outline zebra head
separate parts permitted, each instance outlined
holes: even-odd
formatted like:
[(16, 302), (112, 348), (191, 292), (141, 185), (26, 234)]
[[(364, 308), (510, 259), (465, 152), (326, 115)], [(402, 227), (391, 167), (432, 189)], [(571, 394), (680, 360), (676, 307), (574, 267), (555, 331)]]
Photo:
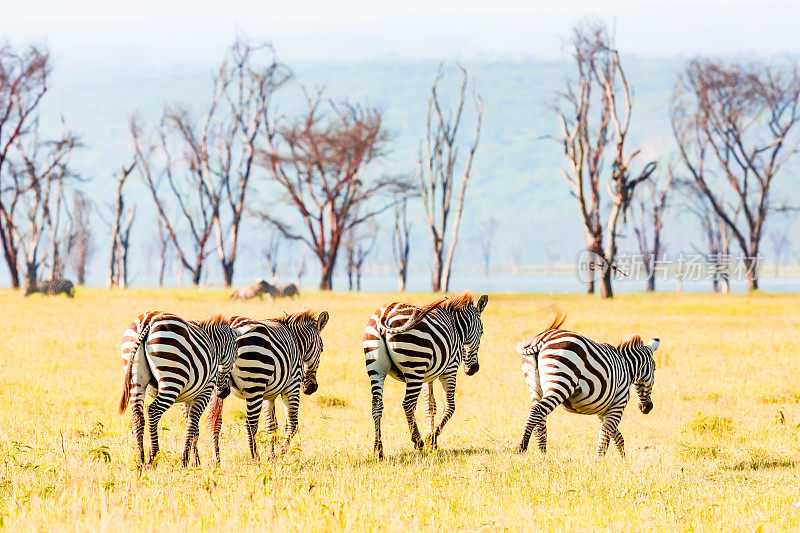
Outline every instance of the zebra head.
[(229, 323), (224, 317), (217, 315), (198, 323), (202, 330), (209, 336), (213, 348), (218, 358), (217, 362), (218, 366), (217, 379), (217, 394), (220, 398), (224, 398), (228, 396), (230, 392), (231, 380), (231, 372), (237, 353), (236, 339), (243, 331), (234, 330)]
[(647, 414), (652, 410), (653, 406), (651, 395), (654, 383), (655, 362), (653, 356), (654, 351), (658, 348), (660, 342), (659, 338), (654, 338), (649, 344), (641, 346), (638, 350), (641, 356), (640, 364), (635, 379), (634, 384), (639, 400), (639, 408), (643, 414)]
[(458, 316), (456, 322), (458, 330), (461, 330), (463, 342), (462, 348), (465, 373), (469, 376), (473, 375), (478, 372), (479, 368), (478, 351), (483, 330), (481, 315), (488, 302), (488, 296), (484, 294), (479, 299), (476, 305), (471, 304), (467, 305), (457, 312)]
[(285, 319), (296, 338), (301, 351), (303, 362), (302, 367), (303, 375), (301, 389), (304, 394), (311, 395), (319, 388), (316, 376), (323, 348), (321, 333), (328, 321), (329, 315), (327, 311), (323, 311), (315, 317), (308, 310), (294, 315), (288, 315)]

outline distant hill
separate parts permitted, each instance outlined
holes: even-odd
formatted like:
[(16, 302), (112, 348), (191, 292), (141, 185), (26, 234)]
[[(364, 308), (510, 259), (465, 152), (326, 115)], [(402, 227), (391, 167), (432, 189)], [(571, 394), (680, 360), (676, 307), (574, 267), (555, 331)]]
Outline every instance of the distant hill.
[[(583, 236), (574, 202), (560, 172), (565, 160), (557, 143), (535, 138), (558, 132), (555, 116), (544, 106), (562, 86), (570, 65), (565, 61), (525, 60), (465, 62), (485, 103), (484, 126), (465, 209), (456, 266), (475, 267), (480, 261), (472, 240), (478, 227), (492, 217), (502, 223), (494, 263), (509, 264), (512, 247), (524, 247), (523, 263), (543, 263), (545, 245), (557, 251), (556, 263), (571, 264), (584, 244)], [(109, 244), (107, 220), (113, 193), (113, 173), (130, 158), (128, 119), (134, 112), (147, 121), (156, 119), (165, 102), (181, 101), (193, 106), (203, 106), (209, 97), (211, 73), (217, 58), (192, 64), (153, 68), (78, 64), (65, 57), (57, 61), (44, 113), (54, 121), (62, 112), (69, 127), (81, 135), (85, 146), (75, 158), (76, 169), (90, 181), (86, 188), (98, 207), (94, 220), (96, 247), (89, 279), (93, 285), (103, 284)], [(374, 172), (409, 173), (415, 171), (417, 147), (424, 132), (426, 98), (439, 63), (427, 60), (412, 61), (384, 58), (358, 62), (293, 64), (296, 80), (278, 100), (281, 111), (291, 113), (300, 101), (300, 84), (310, 87), (324, 86), (329, 97), (366, 101), (384, 110), (386, 123), (392, 134), (391, 152)], [(672, 146), (668, 117), (668, 101), (684, 59), (623, 58), (635, 94), (631, 146), (640, 146), (649, 157), (666, 157)], [(150, 258), (152, 208), (139, 182), (133, 195), (140, 206), (140, 217), (134, 228), (132, 260), (136, 284), (154, 284), (155, 268), (147, 268), (145, 257)], [(241, 260), (237, 266), (237, 279), (243, 282), (262, 274), (263, 228), (252, 222), (243, 235)], [(678, 208), (668, 223), (666, 240), (671, 250), (687, 249), (695, 237), (692, 222)], [(413, 262), (418, 270), (426, 270), (429, 238), (419, 208), (415, 207)], [(387, 245), (377, 249), (372, 262), (391, 264), (391, 253)], [(786, 194), (797, 187), (785, 175), (775, 189), (775, 195)], [(257, 200), (264, 206), (278, 200), (260, 186)], [(218, 280), (216, 258), (211, 256), (209, 282)], [(392, 223), (387, 216), (379, 222), (387, 239)], [(0, 283), (7, 283), (7, 274), (2, 270)]]

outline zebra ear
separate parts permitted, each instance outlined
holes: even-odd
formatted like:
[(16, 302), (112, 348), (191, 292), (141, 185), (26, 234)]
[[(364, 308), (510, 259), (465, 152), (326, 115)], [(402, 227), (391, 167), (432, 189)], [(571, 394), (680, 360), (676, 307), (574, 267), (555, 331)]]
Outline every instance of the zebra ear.
[(317, 320), (318, 330), (321, 332), (327, 323), (329, 318), (329, 314), (327, 311), (323, 311), (318, 315)]
[(488, 302), (488, 295), (485, 294), (480, 297), (478, 301), (477, 306), (479, 313), (482, 313), (486, 306)]

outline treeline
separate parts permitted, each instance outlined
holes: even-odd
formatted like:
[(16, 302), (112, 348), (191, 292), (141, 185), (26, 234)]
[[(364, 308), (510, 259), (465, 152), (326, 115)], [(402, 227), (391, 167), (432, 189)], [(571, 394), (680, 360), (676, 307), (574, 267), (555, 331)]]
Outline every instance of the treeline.
[[(432, 290), (445, 292), (449, 287), (474, 160), (479, 148), (484, 105), (467, 71), (459, 65), (455, 87), (442, 82), (448, 70), (441, 67), (427, 97), (426, 119), (413, 172), (401, 176), (380, 174), (381, 162), (392, 146), (380, 109), (361, 102), (330, 100), (321, 90), (309, 91), (270, 46), (238, 39), (212, 75), (212, 89), (204, 105), (167, 104), (155, 121), (132, 117), (128, 126), (131, 150), (124, 166), (117, 171), (107, 280), (110, 287), (127, 287), (132, 239), (157, 243), (146, 257), (162, 284), (170, 260), (197, 285), (215, 262), (227, 287), (233, 283), (244, 227), (271, 228), (258, 242), (272, 275), (277, 275), (278, 251), (282, 242), (294, 242), (305, 248), (319, 265), (321, 290), (332, 289), (334, 269), (346, 268), (350, 289), (360, 289), (363, 266), (378, 241), (390, 242), (400, 290), (405, 288), (411, 255), (409, 205), (421, 206), (425, 218), (414, 225), (428, 229)], [(750, 289), (758, 288), (758, 258), (767, 217), (774, 211), (792, 209), (770, 198), (774, 179), (795, 152), (800, 80), (795, 63), (727, 62), (700, 58), (688, 62), (677, 80), (669, 107), (675, 151), (648, 158), (632, 143), (631, 122), (635, 99), (612, 33), (600, 22), (575, 26), (568, 43), (574, 67), (561, 93), (548, 103), (561, 133), (552, 137), (565, 156), (564, 177), (571, 188), (584, 229), (586, 247), (600, 263), (602, 274), (588, 282), (588, 290), (610, 298), (621, 241), (627, 238), (639, 248), (651, 291), (655, 289), (657, 265), (666, 253), (662, 229), (678, 214), (691, 213), (712, 262), (731, 254), (735, 245), (745, 258)], [(47, 94), (51, 63), (47, 49), (35, 46), (19, 49), (6, 45), (0, 49), (0, 240), (13, 287), (61, 277), (68, 265), (83, 284), (88, 260), (95, 248), (88, 220), (93, 207), (83, 192), (88, 182), (70, 166), (70, 156), (83, 145), (63, 117), (58, 135), (48, 135), (39, 127), (41, 103)], [(469, 254), (480, 258), (487, 274), (498, 231), (494, 217), (469, 242)], [(129, 192), (133, 181), (144, 187), (155, 220), (133, 226), (146, 210), (134, 206)], [(276, 102), (296, 97), (301, 86), (303, 106), (294, 114), (281, 113)], [(386, 211), (392, 226), (381, 233), (375, 219)], [(714, 289), (725, 290), (725, 273), (714, 279)], [(557, 258), (562, 252), (555, 242), (545, 255)], [(304, 258), (297, 266), (298, 279), (307, 270)]]

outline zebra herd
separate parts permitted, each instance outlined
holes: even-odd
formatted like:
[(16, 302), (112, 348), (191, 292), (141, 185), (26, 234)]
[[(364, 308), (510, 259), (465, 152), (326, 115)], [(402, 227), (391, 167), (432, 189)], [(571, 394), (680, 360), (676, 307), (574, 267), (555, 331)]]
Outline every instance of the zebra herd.
[[(202, 321), (186, 320), (170, 313), (150, 312), (139, 315), (125, 332), (121, 348), (124, 370), (120, 414), (130, 405), (140, 464), (144, 464), (144, 394), (155, 397), (146, 409), (151, 442), (150, 464), (158, 452), (158, 423), (163, 413), (175, 402), (182, 403), (186, 426), (182, 463), (187, 466), (191, 458), (199, 466), (197, 447), (200, 417), (210, 401), (208, 421), (216, 462), (220, 462), (219, 439), (224, 399), (232, 392), (246, 403), (245, 425), (252, 460), (260, 459), (256, 439), (261, 411), (265, 412), (270, 443), (269, 456), (274, 457), (277, 432), (275, 401), (280, 396), (285, 407), (286, 425), (282, 448), (284, 453), (297, 430), (300, 394), (312, 395), (318, 388), (317, 374), (323, 349), (321, 333), (329, 319), (328, 313), (306, 311), (263, 320), (241, 317), (214, 316)], [(479, 371), (478, 353), (483, 330), (482, 315), (489, 301), (486, 294), (476, 300), (470, 292), (451, 299), (444, 298), (422, 307), (396, 301), (381, 307), (370, 317), (362, 339), (367, 371), (371, 384), (373, 421), (375, 426), (374, 454), (384, 458), (381, 430), (384, 382), (387, 375), (406, 384), (403, 406), (414, 448), (436, 448), (443, 428), (454, 413), (457, 372), (462, 365), (468, 377)], [(659, 344), (658, 337), (646, 345), (637, 334), (616, 346), (596, 342), (562, 328), (565, 316), (560, 314), (546, 330), (517, 346), (532, 402), (517, 451), (524, 453), (533, 434), (542, 453), (546, 452), (546, 418), (559, 404), (572, 413), (598, 415), (602, 425), (596, 454), (603, 456), (612, 438), (624, 457), (623, 437), (617, 427), (634, 385), (642, 413), (650, 413), (655, 366), (653, 355)], [(415, 419), (415, 409), (421, 389), (425, 397), (429, 434), (423, 440)], [(437, 425), (433, 383), (438, 377), (444, 392), (444, 412)]]

